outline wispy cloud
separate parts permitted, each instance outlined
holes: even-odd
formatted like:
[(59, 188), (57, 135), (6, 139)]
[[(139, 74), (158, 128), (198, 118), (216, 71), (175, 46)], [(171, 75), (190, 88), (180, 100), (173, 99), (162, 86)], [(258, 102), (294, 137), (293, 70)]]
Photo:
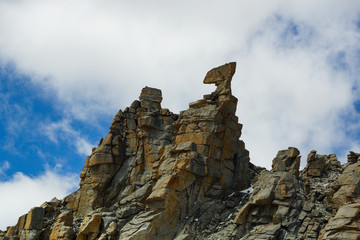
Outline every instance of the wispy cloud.
[(95, 145), (90, 143), (86, 140), (83, 138), (77, 138), (75, 143), (76, 147), (78, 153), (84, 155), (90, 155), (92, 149)]
[(0, 175), (4, 175), (7, 170), (10, 169), (10, 163), (7, 161), (3, 161), (0, 165)]
[(70, 144), (74, 144), (78, 153), (84, 155), (88, 155), (91, 153), (91, 149), (93, 145), (87, 141), (84, 137), (82, 137), (80, 132), (74, 129), (71, 125), (70, 120), (65, 119), (57, 122), (50, 122), (42, 123), (39, 128), (40, 133), (45, 135), (53, 142), (57, 144), (59, 143), (59, 140), (64, 141), (64, 140)]
[(0, 205), (4, 207), (0, 207), (0, 229), (5, 230), (8, 225), (15, 225), (17, 221), (18, 217), (28, 212), (32, 207), (39, 206), (46, 201), (50, 201), (54, 197), (61, 199), (71, 192), (75, 190), (79, 181), (78, 175), (70, 174), (62, 175), (53, 171), (48, 170), (43, 174), (36, 177), (31, 177), (19, 172), (13, 175), (10, 180), (4, 182), (0, 182)]
[(0, 147), (8, 151), (18, 155), (20, 154), (18, 150), (15, 145), (15, 139), (24, 132), (25, 127), (28, 123), (27, 112), (24, 108), (17, 104), (10, 103), (7, 95), (0, 92), (0, 115), (1, 119), (0, 128), (0, 133), (2, 134), (2, 138), (0, 140), (2, 147)]
[[(27, 112), (26, 108), (22, 106), (17, 103), (10, 100), (11, 96), (11, 94), (4, 91), (0, 91), (0, 115), (2, 118), (2, 124), (6, 130), (8, 134), (13, 135), (17, 135), (26, 124), (27, 122)], [(4, 80), (0, 79), (0, 83), (2, 84)]]

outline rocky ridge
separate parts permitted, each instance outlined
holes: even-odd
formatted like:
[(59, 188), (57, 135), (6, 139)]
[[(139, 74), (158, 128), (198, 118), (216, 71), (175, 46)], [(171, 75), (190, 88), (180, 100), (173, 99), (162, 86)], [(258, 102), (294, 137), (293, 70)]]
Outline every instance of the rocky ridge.
[(175, 114), (161, 107), (162, 96), (160, 90), (148, 87), (143, 88), (139, 100), (134, 101), (129, 108), (118, 112), (111, 124), (109, 132), (87, 158), (81, 173), (80, 189), (61, 200), (54, 199), (30, 210), (27, 214), (20, 217), (17, 224), (0, 233), (0, 239), (69, 239), (84, 240), (99, 239), (103, 240), (172, 239), (178, 240), (205, 239), (360, 239), (360, 154), (352, 152), (348, 155), (348, 162), (342, 166), (335, 155), (320, 155), (314, 150), (308, 155), (306, 167), (300, 172), (300, 152), (292, 146), (277, 153), (270, 171), (251, 164), (244, 142), (240, 140), (242, 127), (235, 114), (238, 99), (231, 94), (231, 82), (237, 63), (229, 63), (208, 71), (203, 83), (216, 85), (216, 91), (189, 105), (189, 109)]

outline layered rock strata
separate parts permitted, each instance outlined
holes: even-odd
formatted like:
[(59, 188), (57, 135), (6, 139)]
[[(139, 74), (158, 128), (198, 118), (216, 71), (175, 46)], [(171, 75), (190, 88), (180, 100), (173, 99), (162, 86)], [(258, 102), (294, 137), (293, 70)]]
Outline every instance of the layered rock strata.
[(229, 63), (208, 71), (203, 83), (216, 85), (216, 91), (189, 105), (189, 109), (176, 114), (161, 108), (162, 96), (160, 89), (144, 87), (139, 98), (123, 111), (118, 112), (111, 124), (109, 133), (102, 139), (86, 160), (81, 174), (80, 189), (61, 200), (54, 199), (30, 210), (27, 214), (20, 217), (17, 224), (0, 233), (0, 239), (69, 239), (84, 240), (99, 239), (103, 240), (170, 239), (182, 240), (201, 239), (360, 239), (360, 185), (360, 154), (351, 152), (348, 157), (348, 163), (342, 166), (335, 155), (320, 155), (313, 151), (309, 154), (306, 167), (300, 172), (300, 152), (293, 147), (280, 151), (274, 159), (271, 171), (255, 166), (249, 162), (249, 153), (240, 139), (242, 127), (235, 115), (237, 100), (231, 93), (231, 81), (235, 71), (236, 63)]

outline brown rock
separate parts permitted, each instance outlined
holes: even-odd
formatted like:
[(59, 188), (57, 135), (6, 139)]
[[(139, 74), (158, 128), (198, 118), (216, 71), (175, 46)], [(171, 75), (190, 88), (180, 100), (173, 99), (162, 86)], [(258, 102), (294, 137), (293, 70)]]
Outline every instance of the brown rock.
[(334, 208), (338, 208), (343, 204), (354, 201), (355, 200), (359, 197), (360, 191), (360, 162), (358, 162), (348, 166), (338, 178), (338, 184), (340, 187), (338, 191), (336, 191), (332, 199)]
[(16, 236), (17, 234), (17, 228), (15, 226), (11, 226), (10, 228), (9, 226), (5, 235), (5, 237), (10, 238), (13, 236)]
[(297, 189), (299, 189), (298, 182), (298, 180), (295, 175), (292, 174), (288, 172), (283, 172), (280, 177), (279, 182), (278, 180), (277, 185), (274, 190), (274, 198), (280, 200), (293, 199), (296, 195)]
[(360, 154), (358, 153), (356, 153), (352, 151), (350, 151), (350, 152), (347, 156), (348, 163), (352, 164), (357, 162), (359, 160)]
[(308, 156), (307, 163), (307, 167), (306, 165), (305, 171), (308, 176), (319, 177), (320, 177), (325, 168), (325, 157), (323, 156), (316, 156), (316, 151), (311, 151), (311, 152)]
[(297, 176), (299, 175), (300, 159), (299, 153), (300, 154), (299, 150), (293, 147), (289, 147), (287, 150), (283, 150), (278, 152), (277, 156), (273, 159), (272, 170), (273, 171), (288, 171)]
[(360, 209), (360, 203), (355, 203), (351, 204), (342, 205), (339, 209), (334, 217), (330, 219), (329, 223), (325, 227), (321, 232), (319, 239), (360, 239), (360, 233), (359, 229), (360, 223), (359, 217)]
[(147, 109), (151, 111), (156, 111), (161, 109), (160, 102), (161, 104), (162, 99), (162, 95), (161, 90), (153, 88), (148, 87), (144, 87), (146, 88), (143, 88), (140, 96), (140, 101), (141, 107)]
[(222, 94), (231, 94), (231, 81), (236, 69), (236, 63), (234, 62), (230, 62), (232, 63), (229, 63), (213, 69), (209, 71), (206, 75), (204, 80), (203, 83), (207, 84), (211, 84), (215, 83), (217, 87), (216, 91), (215, 92)]
[(24, 229), (27, 217), (27, 214), (25, 214), (20, 217), (19, 218), (17, 224), (18, 228), (20, 229)]
[(93, 215), (92, 217), (86, 217), (81, 224), (80, 228), (79, 229), (79, 233), (76, 239), (77, 240), (91, 240), (96, 239), (99, 232), (100, 225), (101, 221), (101, 216), (97, 215)]
[(49, 238), (51, 240), (61, 240), (72, 239), (74, 235), (73, 226), (72, 228), (73, 222), (73, 216), (72, 212), (68, 211), (64, 211), (58, 216)]
[(266, 205), (270, 204), (273, 200), (274, 196), (274, 191), (276, 187), (279, 180), (280, 176), (273, 175), (266, 172), (262, 172), (254, 186), (254, 190), (250, 198), (251, 203), (255, 204), (256, 205)]
[(43, 220), (45, 212), (45, 209), (44, 209), (40, 207), (35, 207), (31, 209), (27, 215), (26, 220), (26, 222), (24, 226), (24, 229), (29, 230), (41, 230), (43, 225)]
[(88, 167), (89, 166), (90, 167), (98, 165), (107, 164), (113, 164), (114, 162), (114, 160), (112, 154), (109, 153), (95, 152), (90, 158)]
[(147, 127), (151, 128), (155, 126), (155, 119), (153, 117), (149, 116), (143, 116), (138, 119), (138, 125), (141, 127)]
[(246, 221), (246, 219), (248, 215), (251, 205), (250, 203), (246, 203), (239, 211), (235, 217), (233, 222), (236, 224), (244, 224)]
[(118, 227), (116, 223), (115, 222), (111, 222), (106, 230), (106, 234), (110, 236), (115, 236), (118, 231)]

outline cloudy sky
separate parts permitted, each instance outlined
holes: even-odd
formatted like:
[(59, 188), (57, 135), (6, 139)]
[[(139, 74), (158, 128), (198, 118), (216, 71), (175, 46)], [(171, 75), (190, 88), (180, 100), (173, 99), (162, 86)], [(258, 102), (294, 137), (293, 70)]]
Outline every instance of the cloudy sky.
[(231, 61), (237, 61), (237, 71), (232, 81), (233, 93), (239, 100), (237, 112), (240, 123), (244, 124), (242, 138), (250, 151), (252, 163), (270, 168), (272, 160), (278, 150), (293, 146), (298, 147), (303, 155), (302, 167), (310, 150), (315, 149), (321, 154), (336, 153), (342, 162), (346, 162), (346, 155), (349, 150), (360, 151), (360, 124), (359, 120), (360, 102), (360, 4), (358, 0), (250, 1), (231, 0), (227, 1), (170, 1), (54, 0), (0, 0), (0, 207), (0, 229), (16, 224), (17, 218), (34, 206), (56, 197), (61, 198), (78, 187), (78, 177), (88, 153), (106, 133), (113, 117), (119, 109), (123, 109), (139, 96), (142, 87), (149, 86), (163, 89), (163, 105), (176, 113), (188, 108), (188, 103), (199, 99), (214, 90), (215, 86), (206, 86), (201, 83), (207, 70)]

